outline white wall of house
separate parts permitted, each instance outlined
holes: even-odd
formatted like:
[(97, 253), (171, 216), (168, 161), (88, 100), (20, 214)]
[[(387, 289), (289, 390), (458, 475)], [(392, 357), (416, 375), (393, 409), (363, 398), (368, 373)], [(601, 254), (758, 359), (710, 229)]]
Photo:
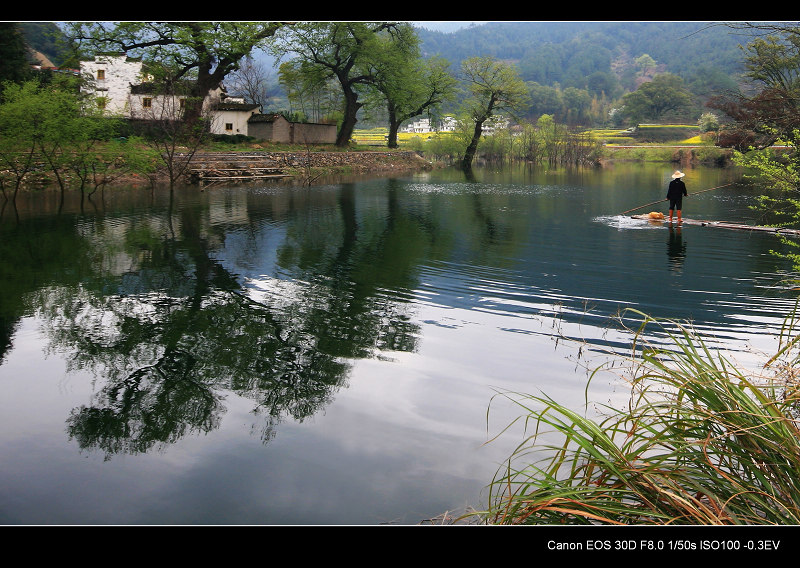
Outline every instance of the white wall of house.
[(129, 107), (130, 111), (127, 116), (130, 118), (150, 120), (162, 120), (179, 115), (182, 103), (180, 98), (148, 95), (129, 94)]
[(402, 129), (401, 132), (412, 133), (450, 132), (455, 131), (458, 122), (452, 117), (446, 116), (436, 125), (432, 125), (430, 118), (425, 118), (412, 122)]
[(247, 111), (237, 110), (217, 110), (213, 112), (213, 116), (210, 127), (210, 131), (214, 134), (244, 135), (248, 135), (248, 120), (256, 111), (256, 109)]
[[(80, 61), (80, 73), (89, 80), (85, 92), (98, 98), (107, 113), (128, 118), (161, 120), (179, 116), (184, 104), (182, 97), (178, 97), (140, 93), (132, 93), (132, 87), (145, 83), (150, 77), (143, 75), (141, 60), (129, 58), (125, 55), (98, 55), (91, 61)], [(204, 110), (208, 110), (211, 104), (219, 102), (222, 95), (222, 89), (218, 88), (209, 95), (204, 102)]]
[(453, 117), (449, 116), (446, 116), (442, 119), (440, 127), (440, 131), (445, 132), (455, 132), (456, 128), (457, 128), (458, 124), (457, 120)]
[(431, 125), (429, 118), (424, 118), (413, 122), (407, 125), (402, 131), (408, 133), (428, 133), (433, 131)]
[(142, 83), (142, 62), (125, 56), (99, 55), (94, 57), (94, 61), (80, 61), (80, 74), (89, 80), (88, 92), (103, 100), (106, 112), (117, 115), (129, 116), (130, 112), (129, 98), (131, 86)]

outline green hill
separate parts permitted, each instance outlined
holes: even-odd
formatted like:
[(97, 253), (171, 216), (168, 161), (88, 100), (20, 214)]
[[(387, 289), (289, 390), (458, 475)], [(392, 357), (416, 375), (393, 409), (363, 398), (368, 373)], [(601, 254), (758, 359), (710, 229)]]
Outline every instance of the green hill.
[(562, 87), (586, 88), (589, 77), (597, 73), (612, 73), (627, 90), (631, 90), (632, 70), (636, 69), (636, 59), (645, 54), (652, 58), (660, 71), (674, 73), (688, 82), (696, 82), (699, 75), (737, 76), (743, 71), (740, 45), (748, 41), (748, 37), (723, 25), (704, 22), (491, 22), (448, 33), (417, 28), (426, 56), (441, 55), (457, 66), (461, 60), (473, 56), (490, 56), (516, 63), (524, 80), (547, 85), (558, 84)]

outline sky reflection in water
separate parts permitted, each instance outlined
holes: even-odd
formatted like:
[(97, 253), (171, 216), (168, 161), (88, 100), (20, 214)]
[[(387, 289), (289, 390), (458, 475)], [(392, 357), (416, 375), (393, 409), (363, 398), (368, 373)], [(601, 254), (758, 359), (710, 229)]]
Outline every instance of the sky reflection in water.
[[(140, 190), (107, 192), (101, 201), (41, 199), (5, 208), (0, 222), (4, 258), (0, 382), (0, 522), (7, 524), (340, 524), (413, 523), (462, 506), (483, 506), (481, 491), (518, 440), (514, 432), (485, 445), (518, 411), (500, 400), (488, 406), (496, 390), (542, 393), (580, 408), (584, 401), (588, 370), (606, 361), (609, 350), (626, 354), (631, 340), (614, 318), (629, 307), (657, 317), (687, 321), (747, 362), (774, 346), (775, 335), (794, 301), (779, 282), (787, 264), (767, 252), (781, 245), (770, 235), (636, 221), (618, 213), (660, 198), (671, 168), (634, 165), (599, 171), (479, 171), (474, 181), (452, 171), (304, 188), (273, 187), (182, 189), (173, 198)], [(686, 199), (684, 216), (752, 222), (747, 190), (736, 186)], [(590, 406), (626, 399), (626, 385), (612, 374), (593, 381)], [(698, 168), (687, 175), (689, 193), (735, 180), (735, 171)]]

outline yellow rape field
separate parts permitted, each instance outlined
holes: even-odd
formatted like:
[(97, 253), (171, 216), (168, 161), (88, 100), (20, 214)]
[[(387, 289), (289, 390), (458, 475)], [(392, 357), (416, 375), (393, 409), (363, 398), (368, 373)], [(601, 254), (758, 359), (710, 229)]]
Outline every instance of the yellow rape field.
[[(354, 143), (362, 145), (381, 146), (385, 146), (388, 134), (388, 128), (375, 128), (371, 129), (356, 129), (353, 134), (352, 139)], [(401, 133), (398, 133), (398, 144), (407, 143), (417, 138), (423, 141), (438, 133)]]

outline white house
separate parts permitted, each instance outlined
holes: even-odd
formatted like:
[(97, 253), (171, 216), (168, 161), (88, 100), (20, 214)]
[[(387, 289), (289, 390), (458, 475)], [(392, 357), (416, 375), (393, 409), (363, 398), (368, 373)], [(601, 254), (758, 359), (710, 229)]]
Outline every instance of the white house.
[(402, 129), (402, 132), (409, 133), (429, 133), (433, 131), (431, 127), (431, 122), (429, 118), (424, 118), (419, 120), (418, 120), (411, 123)]
[(259, 113), (259, 105), (251, 103), (245, 103), (243, 99), (234, 97), (228, 97), (222, 102), (217, 103), (213, 107), (213, 119), (211, 127), (211, 131), (216, 134), (243, 135), (250, 135), (249, 120), (252, 116)]
[(496, 130), (500, 129), (504, 129), (508, 127), (510, 123), (509, 120), (501, 115), (497, 116), (491, 116), (484, 124), (481, 131), (485, 134), (494, 134)]
[(454, 117), (450, 116), (444, 116), (441, 122), (440, 129), (441, 132), (455, 132), (458, 125), (458, 121)]
[[(143, 71), (143, 62), (135, 58), (131, 58), (124, 54), (96, 55), (92, 61), (80, 61), (81, 75), (87, 79), (84, 91), (95, 97), (99, 105), (110, 114), (132, 119), (154, 119), (177, 118), (184, 107), (186, 98), (181, 96), (166, 96), (157, 92), (150, 76)], [(211, 132), (215, 134), (247, 134), (247, 120), (258, 111), (258, 105), (244, 103), (243, 99), (229, 97), (222, 86), (209, 93), (202, 106), (211, 116)]]
[(145, 79), (142, 75), (142, 60), (132, 59), (124, 55), (98, 55), (91, 61), (80, 61), (80, 73), (87, 81), (87, 85), (83, 90), (97, 99), (98, 104), (110, 114), (128, 117), (132, 116), (131, 103), (131, 87), (143, 83)]
[(450, 116), (444, 116), (436, 126), (432, 126), (430, 118), (424, 118), (413, 122), (404, 127), (401, 131), (407, 133), (421, 133), (444, 132), (452, 132), (456, 130), (457, 123), (456, 119)]

